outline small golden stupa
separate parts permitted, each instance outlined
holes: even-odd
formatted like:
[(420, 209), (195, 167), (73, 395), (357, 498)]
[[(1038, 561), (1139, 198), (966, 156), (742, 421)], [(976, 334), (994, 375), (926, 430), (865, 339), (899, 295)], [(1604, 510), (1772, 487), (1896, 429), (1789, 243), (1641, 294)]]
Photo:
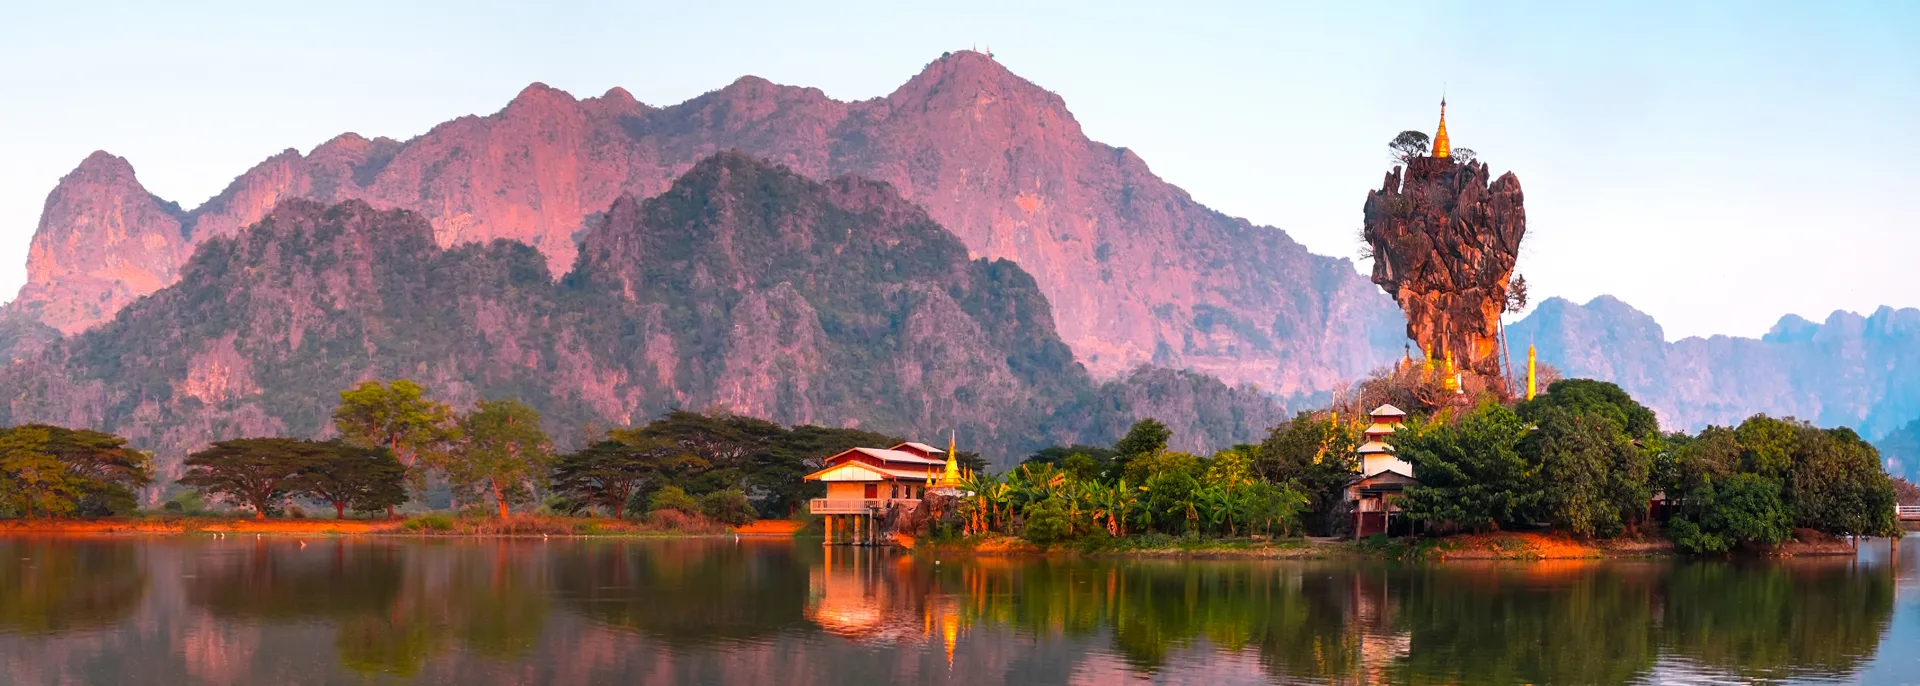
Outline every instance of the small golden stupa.
[(1445, 112), (1446, 102), (1444, 96), (1440, 103), (1440, 118), (1438, 128), (1433, 140), (1432, 151), (1432, 156), (1436, 158), (1450, 158), (1450, 148), (1445, 119)]

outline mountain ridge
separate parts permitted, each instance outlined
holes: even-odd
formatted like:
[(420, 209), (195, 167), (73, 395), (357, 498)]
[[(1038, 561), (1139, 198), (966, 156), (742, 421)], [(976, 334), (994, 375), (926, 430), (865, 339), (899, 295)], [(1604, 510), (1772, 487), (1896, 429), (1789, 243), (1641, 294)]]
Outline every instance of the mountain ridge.
[(1284, 415), (1270, 396), (1187, 372), (1141, 369), (1119, 380), (1097, 384), (1055, 333), (1049, 306), (1032, 278), (1007, 259), (971, 258), (961, 242), (885, 183), (848, 176), (817, 182), (778, 165), (737, 153), (720, 153), (698, 163), (658, 197), (622, 196), (597, 217), (567, 278), (554, 279), (546, 256), (516, 240), (439, 246), (429, 220), (410, 211), (288, 197), (253, 227), (201, 242), (177, 282), (123, 308), (114, 319), (0, 368), (0, 386), (20, 390), (0, 400), (0, 425), (36, 421), (117, 431), (160, 455), (164, 470), (211, 440), (264, 435), (324, 436), (337, 392), (360, 380), (409, 376), (428, 386), (438, 398), (462, 408), (484, 398), (514, 397), (538, 407), (563, 445), (578, 443), (591, 428), (638, 423), (677, 407), (756, 415), (786, 424), (817, 423), (917, 435), (953, 428), (999, 464), (1049, 442), (1109, 442), (1146, 411), (1184, 430), (1175, 443), (1200, 451), (1253, 440)]
[[(150, 230), (188, 233), (172, 255), (255, 222), (282, 199), (301, 196), (329, 203), (349, 199), (422, 212), (443, 247), (510, 237), (540, 249), (556, 276), (571, 266), (576, 236), (620, 194), (652, 198), (698, 159), (730, 148), (775, 161), (815, 179), (854, 175), (885, 181), (962, 239), (974, 256), (1012, 259), (1033, 275), (1052, 305), (1061, 335), (1097, 376), (1112, 378), (1142, 364), (1193, 369), (1234, 383), (1251, 382), (1283, 395), (1328, 391), (1398, 355), (1395, 310), (1347, 259), (1315, 255), (1279, 230), (1219, 214), (1157, 177), (1135, 153), (1088, 139), (1062, 100), (979, 53), (963, 51), (938, 58), (885, 96), (845, 103), (815, 89), (780, 85), (751, 75), (677, 105), (649, 107), (619, 88), (584, 100), (540, 83), (528, 85), (495, 114), (457, 116), (406, 142), (343, 133), (302, 155), (292, 149), (263, 160), (172, 228), (156, 218)], [(83, 330), (154, 287), (155, 280), (131, 273), (117, 282), (105, 274), (63, 292), (23, 293), (24, 309), (57, 314), (42, 320), (68, 334)], [(36, 245), (59, 227), (90, 225), (92, 209), (44, 214)], [(56, 282), (77, 270), (52, 257), (28, 261), (39, 282)], [(96, 307), (76, 307), (100, 291), (125, 292)]]
[(1564, 376), (1612, 380), (1659, 413), (1664, 428), (1696, 430), (1708, 424), (1732, 425), (1754, 413), (1797, 417), (1825, 426), (1851, 426), (1870, 438), (1882, 436), (1920, 416), (1920, 309), (1882, 306), (1868, 316), (1837, 309), (1818, 324), (1789, 313), (1761, 338), (1718, 335), (1667, 341), (1657, 321), (1613, 296), (1599, 296), (1583, 305), (1556, 296), (1543, 301), (1530, 314), (1506, 327), (1512, 359), (1524, 360), (1528, 343), (1538, 344), (1540, 360), (1558, 367)]

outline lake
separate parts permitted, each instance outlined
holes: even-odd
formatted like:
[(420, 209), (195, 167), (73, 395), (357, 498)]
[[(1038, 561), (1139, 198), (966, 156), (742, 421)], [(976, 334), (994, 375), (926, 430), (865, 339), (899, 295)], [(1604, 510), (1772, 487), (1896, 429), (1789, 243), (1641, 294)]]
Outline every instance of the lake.
[(1920, 538), (1891, 554), (1885, 542), (1863, 547), (1859, 558), (1744, 562), (1630, 561), (1410, 564), (1376, 562), (943, 559), (781, 540), (483, 539), (181, 537), (0, 539), (0, 679), (9, 684), (645, 684), (1112, 683), (1570, 683), (1920, 682)]

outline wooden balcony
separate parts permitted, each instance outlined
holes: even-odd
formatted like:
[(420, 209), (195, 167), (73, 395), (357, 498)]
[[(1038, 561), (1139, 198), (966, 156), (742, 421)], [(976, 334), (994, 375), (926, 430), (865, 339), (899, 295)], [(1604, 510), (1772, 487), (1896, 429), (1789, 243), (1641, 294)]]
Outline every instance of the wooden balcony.
[(810, 500), (809, 511), (815, 515), (830, 514), (865, 514), (885, 511), (889, 504), (899, 507), (908, 508), (915, 507), (920, 503), (920, 499), (891, 498), (859, 499), (839, 498), (820, 498)]

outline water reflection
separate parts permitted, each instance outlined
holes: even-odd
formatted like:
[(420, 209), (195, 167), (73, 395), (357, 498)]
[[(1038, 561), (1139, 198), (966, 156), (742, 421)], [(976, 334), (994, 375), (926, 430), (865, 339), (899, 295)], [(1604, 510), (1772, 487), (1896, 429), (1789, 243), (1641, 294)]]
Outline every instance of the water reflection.
[(111, 625), (130, 615), (146, 591), (149, 576), (134, 547), (103, 542), (31, 539), (0, 539), (0, 633), (52, 634)]
[(1920, 607), (1895, 597), (1902, 580), (1915, 583), (1913, 545), (1897, 566), (1884, 550), (1859, 559), (1745, 563), (1602, 562), (1412, 566), (1348, 563), (941, 559), (777, 541), (406, 541), (388, 540), (266, 541), (0, 539), (0, 666), (8, 683), (259, 683), (295, 678), (302, 683), (572, 683), (613, 680), (670, 683), (1064, 682), (1146, 677), (1170, 682), (1477, 683), (1627, 683), (1686, 677), (1736, 681), (1882, 678), (1920, 681), (1920, 666), (1882, 659), (1881, 645), (1916, 640), (1897, 627), (1920, 622)]

